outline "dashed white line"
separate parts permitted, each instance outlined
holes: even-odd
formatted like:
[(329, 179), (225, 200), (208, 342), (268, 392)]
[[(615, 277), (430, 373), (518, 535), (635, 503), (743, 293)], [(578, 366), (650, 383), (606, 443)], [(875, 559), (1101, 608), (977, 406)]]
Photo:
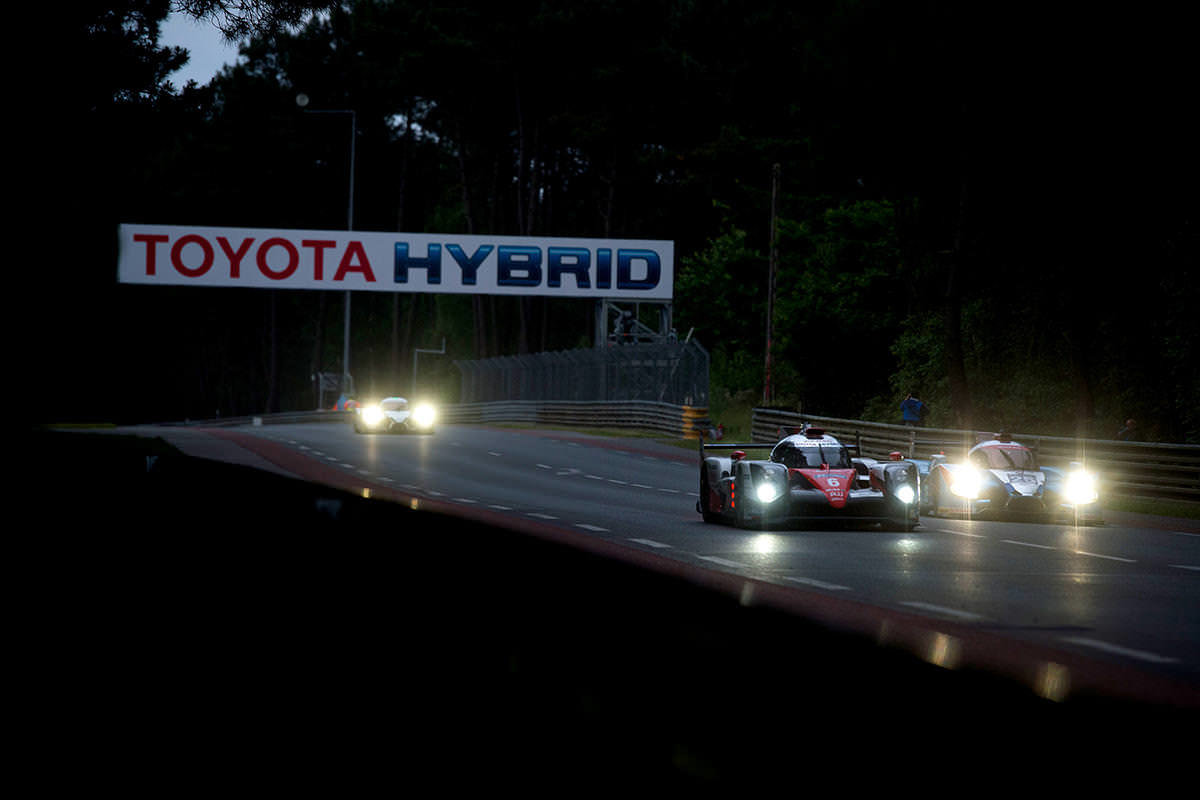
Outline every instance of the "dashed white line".
[(928, 603), (914, 601), (900, 602), (901, 605), (946, 616), (967, 620), (977, 621), (985, 619), (983, 616), (969, 612)]
[(721, 558), (712, 556), (696, 556), (701, 560), (707, 561), (713, 563), (723, 566), (734, 568), (747, 568), (747, 565), (742, 563)]
[(575, 527), (594, 532), (608, 532), (608, 529), (598, 526), (587, 524), (581, 523), (577, 523)]
[(489, 504), (488, 507), (495, 510), (506, 511), (510, 511), (513, 509), (507, 506), (495, 504)]
[(1176, 663), (1178, 659), (1144, 651), (1128, 648), (1097, 640), (1081, 637), (1064, 637), (1065, 641), (1087, 647), (1140, 660), (1156, 663)]
[(1085, 551), (1075, 550), (1074, 553), (1081, 555), (1127, 563), (1136, 563), (1135, 560), (1126, 558), (1100, 554)]
[(813, 579), (800, 577), (785, 576), (785, 580), (816, 588), (834, 591), (849, 591), (850, 587), (825, 582)]
[(929, 530), (935, 530), (950, 533), (954, 535), (971, 538), (982, 539), (988, 538), (986, 536), (979, 534), (969, 532), (952, 530), (951, 529), (929, 528)]
[(1001, 542), (1020, 546), (1048, 550), (1054, 550), (1058, 548), (1051, 546), (1013, 540), (1005, 539)]
[(538, 512), (527, 513), (527, 516), (535, 518), (550, 520), (554, 520), (558, 519), (558, 517), (551, 515)]
[(1177, 568), (1187, 570), (1196, 571), (1200, 571), (1200, 566), (1192, 565), (1171, 564), (1167, 565), (1173, 568)]
[(639, 538), (631, 538), (630, 541), (654, 548), (661, 549), (670, 549), (672, 546), (668, 544), (649, 539)]
[(467, 498), (457, 497), (452, 499), (453, 503), (454, 502), (469, 504), (475, 504), (479, 501), (471, 498)]

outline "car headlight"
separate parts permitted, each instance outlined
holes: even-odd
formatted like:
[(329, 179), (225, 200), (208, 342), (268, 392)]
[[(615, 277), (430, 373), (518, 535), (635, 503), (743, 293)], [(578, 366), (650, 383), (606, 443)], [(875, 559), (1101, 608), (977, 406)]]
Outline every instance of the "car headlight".
[(413, 419), (419, 427), (426, 428), (432, 426), (436, 418), (436, 412), (433, 406), (428, 404), (422, 404), (417, 406), (413, 412)]
[(903, 484), (897, 488), (895, 495), (903, 504), (910, 504), (916, 499), (916, 493), (912, 486), (908, 484)]
[(968, 499), (977, 498), (980, 492), (982, 480), (978, 470), (971, 468), (964, 468), (955, 471), (952, 475), (950, 489), (953, 494)]
[(1068, 473), (1064, 488), (1064, 497), (1070, 504), (1081, 505), (1093, 502), (1099, 498), (1095, 478), (1092, 474), (1079, 470)]
[(372, 426), (379, 424), (384, 419), (384, 414), (381, 408), (376, 405), (363, 407), (360, 413), (363, 420), (367, 425)]
[(756, 495), (758, 500), (763, 503), (771, 503), (779, 497), (779, 493), (777, 488), (773, 482), (762, 482), (757, 485), (756, 490)]

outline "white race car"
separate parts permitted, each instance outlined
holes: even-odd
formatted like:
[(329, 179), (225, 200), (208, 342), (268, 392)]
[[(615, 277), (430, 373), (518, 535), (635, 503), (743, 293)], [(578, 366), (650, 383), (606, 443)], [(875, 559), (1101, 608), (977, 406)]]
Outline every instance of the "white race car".
[(421, 403), (410, 409), (408, 399), (401, 397), (388, 397), (377, 403), (365, 405), (355, 409), (354, 430), (358, 433), (433, 433), (437, 412), (431, 404)]
[(1102, 523), (1103, 517), (1095, 476), (1074, 462), (1065, 470), (1038, 464), (1034, 452), (1003, 434), (998, 434), (993, 439), (980, 442), (969, 450), (965, 461), (957, 463), (940, 454), (930, 458), (921, 486), (921, 513), (929, 515), (964, 515), (978, 517), (1024, 516), (1075, 519), (1082, 522)]

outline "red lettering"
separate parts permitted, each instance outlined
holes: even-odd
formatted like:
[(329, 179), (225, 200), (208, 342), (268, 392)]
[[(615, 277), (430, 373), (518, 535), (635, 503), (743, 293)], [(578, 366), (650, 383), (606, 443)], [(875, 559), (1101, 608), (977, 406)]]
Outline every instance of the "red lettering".
[(331, 248), (336, 246), (336, 242), (331, 240), (304, 240), (300, 243), (305, 247), (310, 247), (314, 249), (314, 280), (319, 281), (323, 279), (324, 254), (324, 250)]
[[(347, 272), (357, 272), (362, 273), (368, 282), (376, 282), (364, 249), (360, 241), (351, 241), (348, 245), (334, 277), (334, 281), (341, 281)], [(352, 260), (360, 262), (355, 265)]]
[[(283, 280), (291, 276), (299, 266), (299, 253), (293, 244), (286, 239), (277, 237), (264, 241), (257, 252), (257, 265), (261, 273), (266, 277), (273, 280)], [(274, 271), (267, 262), (266, 254), (272, 247), (281, 247), (286, 251), (288, 258), (287, 266), (281, 271)]]
[(229, 260), (230, 266), (230, 277), (235, 279), (240, 277), (240, 263), (253, 242), (254, 238), (249, 238), (245, 239), (236, 251), (232, 250), (228, 241), (225, 237), (217, 237), (217, 241), (223, 251)]
[[(172, 265), (178, 272), (186, 277), (196, 278), (202, 276), (211, 268), (214, 258), (214, 252), (209, 242), (199, 235), (189, 234), (178, 239), (172, 247), (170, 253)], [(181, 250), (189, 244), (199, 244), (203, 252), (202, 264), (195, 268), (190, 268), (183, 264), (181, 257)]]
[(146, 276), (152, 276), (156, 274), (156, 244), (167, 242), (170, 238), (166, 235), (138, 234), (134, 234), (133, 239), (136, 242), (144, 242), (148, 244), (146, 256)]

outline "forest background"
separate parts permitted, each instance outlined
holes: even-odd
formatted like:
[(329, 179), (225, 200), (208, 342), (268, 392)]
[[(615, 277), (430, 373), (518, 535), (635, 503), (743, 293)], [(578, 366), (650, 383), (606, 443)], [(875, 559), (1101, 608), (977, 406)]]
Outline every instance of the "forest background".
[[(817, 414), (897, 422), (899, 400), (914, 390), (932, 407), (931, 425), (1110, 438), (1130, 416), (1152, 440), (1200, 442), (1197, 364), (1198, 309), (1195, 66), (1186, 26), (1169, 5), (1141, 4), (1134, 15), (1079, 4), (837, 0), (623, 0), (291, 3), (126, 1), (42, 5), (25, 13), (9, 110), (16, 195), (13, 337), (18, 385), (31, 414), (45, 421), (150, 422), (314, 408), (313, 374), (341, 369), (341, 293), (142, 287), (116, 284), (116, 230), (121, 222), (343, 230), (347, 225), (348, 115), (304, 113), (295, 100), (303, 92), (316, 110), (354, 109), (357, 124), (354, 225), (357, 230), (664, 239), (676, 244), (675, 324), (711, 353), (711, 413), (763, 402)], [(446, 358), (421, 358), (422, 379), (447, 403), (456, 400), (455, 360), (593, 346), (591, 301), (358, 293), (353, 298), (351, 370), (362, 393), (408, 392), (413, 349), (448, 345)], [(241, 59), (206, 86), (175, 86), (167, 79), (187, 53), (158, 44), (158, 26), (173, 7), (223, 27), (243, 42)], [(763, 396), (771, 233), (776, 257), (770, 397)]]

